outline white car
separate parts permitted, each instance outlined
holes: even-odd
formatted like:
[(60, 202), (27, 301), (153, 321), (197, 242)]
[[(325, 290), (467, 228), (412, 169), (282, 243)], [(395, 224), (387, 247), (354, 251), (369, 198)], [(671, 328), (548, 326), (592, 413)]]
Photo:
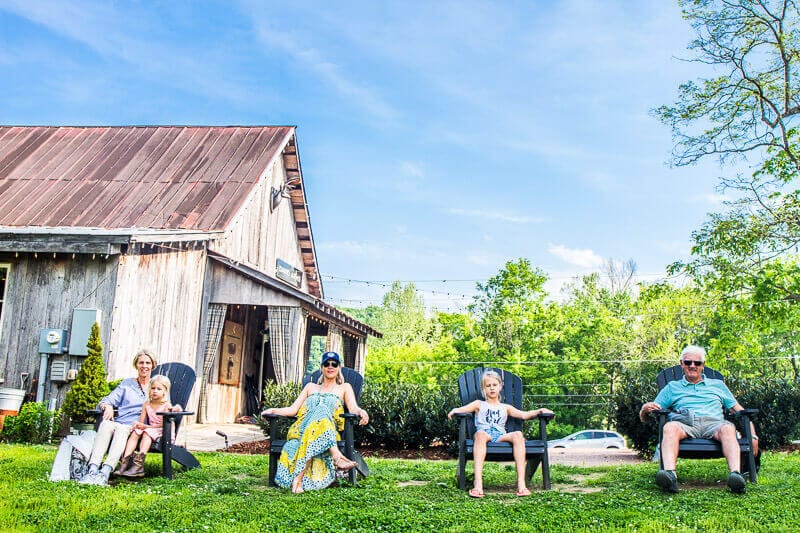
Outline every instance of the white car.
[(613, 431), (601, 430), (584, 430), (572, 434), (560, 439), (556, 439), (548, 442), (548, 448), (595, 448), (622, 449), (626, 448), (626, 440), (618, 433)]

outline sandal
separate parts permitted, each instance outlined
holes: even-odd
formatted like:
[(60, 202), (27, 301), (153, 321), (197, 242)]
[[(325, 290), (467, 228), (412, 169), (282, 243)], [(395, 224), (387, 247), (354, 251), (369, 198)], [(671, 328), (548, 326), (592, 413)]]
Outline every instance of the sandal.
[(346, 472), (350, 470), (356, 466), (356, 462), (348, 459), (343, 455), (333, 460), (336, 469), (341, 471)]
[(516, 494), (519, 497), (524, 497), (529, 496), (531, 495), (531, 491), (527, 488), (523, 488), (523, 489), (517, 491)]
[(482, 498), (484, 497), (484, 493), (481, 489), (471, 488), (468, 493), (470, 497), (477, 498)]

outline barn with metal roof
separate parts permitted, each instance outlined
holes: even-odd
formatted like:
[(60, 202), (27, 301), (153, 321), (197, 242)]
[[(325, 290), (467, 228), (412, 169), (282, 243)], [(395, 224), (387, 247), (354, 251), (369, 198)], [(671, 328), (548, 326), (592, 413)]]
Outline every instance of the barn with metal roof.
[[(313, 337), (344, 356), (345, 365), (364, 372), (367, 337), (381, 334), (324, 302), (294, 126), (152, 126), (86, 127), (0, 126), (0, 380), (13, 387), (23, 375), (31, 376), (30, 395), (59, 405), (84, 355), (87, 317), (100, 323), (106, 364), (110, 379), (131, 375), (130, 360), (139, 348), (148, 347), (163, 361), (182, 361), (196, 368), (199, 379), (191, 400), (201, 422), (226, 422), (257, 410), (264, 381), (296, 382), (315, 367), (310, 358)], [(55, 348), (44, 341), (47, 331), (66, 331), (62, 344)]]

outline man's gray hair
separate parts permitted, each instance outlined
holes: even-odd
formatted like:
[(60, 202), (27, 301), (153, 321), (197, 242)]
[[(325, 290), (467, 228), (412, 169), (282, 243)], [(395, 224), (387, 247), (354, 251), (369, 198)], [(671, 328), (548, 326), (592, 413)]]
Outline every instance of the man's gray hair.
[(680, 355), (680, 360), (683, 360), (684, 355), (691, 354), (700, 356), (700, 360), (705, 363), (706, 357), (706, 353), (705, 349), (699, 346), (695, 345), (687, 345), (683, 350)]

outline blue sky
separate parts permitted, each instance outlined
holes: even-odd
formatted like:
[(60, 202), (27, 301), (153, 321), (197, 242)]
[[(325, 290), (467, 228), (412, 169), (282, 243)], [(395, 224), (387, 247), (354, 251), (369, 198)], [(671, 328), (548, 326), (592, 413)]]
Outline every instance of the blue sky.
[(296, 124), (317, 254), (327, 299), (337, 305), (356, 307), (378, 302), (391, 280), (415, 281), (431, 306), (459, 311), (474, 291), (475, 282), (495, 275), (507, 260), (525, 257), (552, 276), (551, 291), (574, 275), (598, 270), (605, 259), (636, 260), (640, 280), (661, 279), (666, 265), (688, 254), (691, 233), (723, 199), (715, 188), (720, 170), (713, 161), (692, 168), (670, 168), (667, 162), (672, 145), (670, 132), (651, 115), (650, 109), (674, 100), (680, 82), (703, 75), (698, 64), (683, 61), (691, 34), (675, 3), (667, 0), (582, 0), (395, 2), (148, 1), (112, 2), (0, 0), (0, 124)]

